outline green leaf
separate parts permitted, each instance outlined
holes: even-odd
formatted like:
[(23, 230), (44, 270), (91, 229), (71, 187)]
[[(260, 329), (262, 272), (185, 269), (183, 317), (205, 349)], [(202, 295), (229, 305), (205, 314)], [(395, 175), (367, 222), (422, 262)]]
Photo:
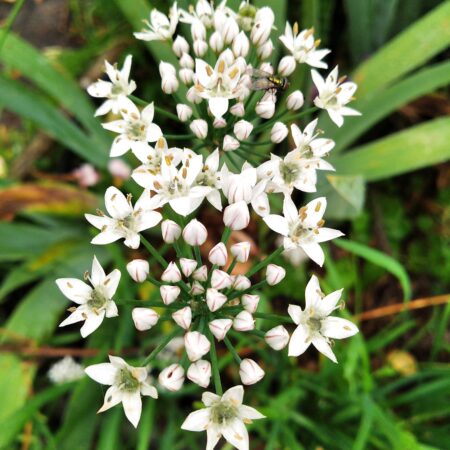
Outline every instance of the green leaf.
[(362, 60), (365, 56), (369, 54), (372, 48), (372, 29), (371, 25), (372, 13), (371, 2), (358, 0), (344, 0), (345, 11), (348, 21), (349, 45), (353, 62), (355, 63)]
[(412, 70), (420, 66), (450, 45), (450, 28), (449, 24), (450, 12), (450, 0), (446, 0), (439, 6), (419, 20), (398, 36), (391, 41), (358, 68), (353, 75), (354, 81), (359, 85), (357, 93), (358, 97), (372, 97), (378, 95), (377, 91), (393, 82)]
[(339, 175), (360, 175), (367, 181), (376, 181), (394, 176), (446, 161), (450, 158), (450, 118), (439, 118), (424, 123), (357, 148), (341, 156), (329, 159)]
[(396, 260), (390, 256), (377, 250), (350, 240), (344, 239), (339, 239), (332, 242), (337, 246), (366, 260), (374, 264), (383, 268), (395, 276), (400, 282), (404, 295), (404, 299), (410, 299), (412, 292), (411, 282), (407, 273), (403, 266)]
[(68, 147), (84, 159), (101, 168), (105, 168), (108, 160), (108, 147), (98, 145), (88, 136), (69, 120), (64, 115), (61, 111), (45, 98), (37, 94), (27, 87), (16, 81), (1, 77), (0, 80), (0, 105), (21, 116), (34, 122), (46, 131), (50, 135)]
[(336, 145), (333, 151), (333, 155), (346, 148), (378, 122), (385, 117), (410, 102), (449, 84), (450, 82), (450, 62), (444, 62), (426, 68), (413, 75), (378, 94), (375, 98), (367, 99), (363, 98), (352, 103), (353, 107), (362, 113), (361, 117), (352, 118), (352, 117), (347, 118), (341, 129), (334, 126), (326, 126), (326, 136), (336, 141)]

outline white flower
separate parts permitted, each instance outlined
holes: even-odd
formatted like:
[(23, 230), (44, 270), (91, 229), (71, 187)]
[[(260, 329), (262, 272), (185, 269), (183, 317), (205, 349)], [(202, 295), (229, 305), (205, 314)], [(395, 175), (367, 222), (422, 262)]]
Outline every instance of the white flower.
[(210, 251), (208, 255), (208, 259), (211, 263), (216, 265), (219, 266), (224, 266), (227, 262), (228, 258), (228, 254), (227, 249), (224, 243), (220, 242), (221, 243), (216, 244)]
[(230, 319), (215, 319), (209, 323), (209, 328), (213, 335), (214, 335), (216, 339), (220, 341), (224, 339), (227, 333), (230, 329), (233, 323), (234, 322)]
[(165, 388), (170, 391), (174, 392), (180, 390), (183, 385), (185, 379), (184, 376), (184, 369), (178, 364), (172, 364), (163, 370), (160, 374), (158, 378), (159, 383)]
[(222, 436), (233, 446), (240, 450), (249, 450), (249, 437), (245, 425), (255, 420), (264, 418), (265, 417), (253, 408), (242, 404), (244, 391), (242, 386), (235, 386), (224, 393), (222, 397), (206, 391), (201, 398), (206, 408), (190, 413), (180, 428), (185, 430), (198, 432), (207, 430), (207, 450), (212, 450), (217, 444), (221, 436)]
[(249, 289), (251, 287), (251, 283), (250, 279), (243, 275), (238, 275), (234, 276), (234, 280), (232, 286), (235, 290), (242, 291)]
[(239, 92), (240, 69), (235, 63), (229, 67), (222, 55), (218, 60), (214, 69), (204, 61), (200, 59), (196, 59), (196, 68), (195, 72), (196, 78), (196, 83), (195, 88), (199, 96), (208, 100), (208, 105), (210, 110), (214, 117), (222, 117), (228, 110), (229, 104), (229, 100), (238, 97)]
[(192, 319), (192, 312), (191, 307), (187, 306), (173, 313), (172, 316), (173, 320), (182, 328), (186, 330), (190, 327)]
[(233, 41), (232, 48), (234, 55), (237, 57), (241, 56), (245, 58), (248, 54), (250, 48), (250, 44), (249, 40), (244, 31), (240, 31), (235, 37)]
[(222, 189), (221, 172), (219, 171), (220, 155), (217, 147), (206, 159), (202, 168), (195, 181), (196, 186), (203, 186), (210, 189), (206, 197), (206, 198), (210, 204), (220, 211), (222, 210), (222, 204), (220, 190)]
[(150, 22), (145, 22), (149, 29), (134, 33), (134, 36), (138, 39), (146, 41), (161, 40), (168, 40), (172, 38), (178, 23), (179, 15), (177, 8), (176, 1), (171, 8), (169, 13), (169, 17), (155, 9), (152, 9), (150, 15)]
[(245, 385), (251, 385), (255, 384), (261, 380), (265, 374), (264, 370), (253, 360), (248, 358), (246, 358), (241, 361), (240, 366), (239, 372), (241, 381)]
[(141, 195), (147, 200), (147, 206), (152, 209), (160, 207), (168, 203), (176, 213), (181, 215), (186, 216), (195, 210), (201, 203), (205, 197), (210, 191), (210, 187), (195, 185), (195, 181), (202, 170), (203, 164), (201, 155), (197, 155), (190, 150), (185, 148), (183, 158), (184, 161), (179, 170), (170, 158), (166, 158), (162, 161), (160, 173), (155, 175), (151, 191), (157, 193), (152, 196), (145, 192)]
[(291, 75), (295, 70), (296, 66), (296, 62), (294, 57), (289, 55), (287, 55), (282, 58), (279, 63), (278, 68), (278, 73), (281, 75), (286, 77)]
[(194, 362), (198, 360), (210, 351), (210, 342), (206, 336), (197, 331), (193, 331), (191, 332), (187, 332), (184, 337), (184, 341), (185, 347), (189, 360)]
[(189, 50), (189, 45), (187, 41), (183, 36), (179, 35), (177, 35), (173, 42), (172, 47), (172, 48), (174, 52), (178, 58), (181, 58), (183, 54), (188, 54)]
[(263, 45), (268, 39), (270, 35), (273, 25), (275, 19), (273, 11), (270, 7), (264, 7), (257, 10), (255, 18), (254, 24), (251, 31), (251, 39), (254, 45), (258, 47)]
[(164, 285), (160, 286), (160, 291), (161, 297), (165, 305), (168, 305), (174, 302), (178, 297), (181, 291), (180, 287), (178, 286), (167, 285)]
[(209, 44), (212, 50), (216, 53), (218, 53), (222, 51), (224, 44), (223, 38), (220, 32), (216, 31), (211, 34), (209, 41)]
[[(167, 76), (163, 76), (161, 80), (161, 87), (162, 91), (166, 94), (172, 94), (178, 90), (179, 86), (179, 82), (176, 76), (177, 75), (168, 74)], [(184, 80), (189, 81), (189, 77), (184, 76)]]
[(227, 272), (220, 270), (217, 269), (212, 272), (211, 282), (211, 286), (215, 289), (222, 290), (220, 289), (225, 289), (230, 288), (233, 282), (233, 278)]
[(198, 360), (198, 361), (190, 365), (187, 372), (187, 376), (189, 380), (202, 387), (205, 388), (209, 385), (211, 377), (211, 365), (209, 361), (203, 360)]
[(104, 363), (88, 366), (85, 370), (86, 374), (95, 381), (101, 384), (111, 386), (106, 390), (104, 403), (98, 412), (103, 412), (116, 405), (122, 403), (126, 417), (132, 423), (134, 427), (137, 427), (141, 416), (142, 404), (141, 396), (150, 396), (155, 399), (159, 397), (156, 388), (147, 383), (148, 376), (147, 369), (143, 367), (134, 367), (127, 364), (122, 358), (109, 355), (110, 363)]
[(234, 126), (233, 130), (236, 137), (241, 141), (243, 141), (247, 139), (251, 133), (253, 129), (253, 124), (245, 120), (239, 120)]
[(261, 101), (259, 101), (256, 105), (255, 110), (257, 114), (261, 117), (265, 119), (271, 119), (275, 112), (275, 104), (273, 100), (271, 98), (264, 96)]
[(206, 41), (201, 39), (196, 39), (198, 40), (194, 40), (193, 47), (195, 55), (199, 57), (203, 57), (206, 53), (208, 50), (208, 45)]
[(327, 76), (325, 81), (317, 71), (313, 70), (311, 72), (314, 83), (318, 91), (318, 95), (314, 100), (314, 104), (319, 108), (326, 109), (332, 121), (339, 127), (343, 125), (344, 121), (343, 116), (358, 116), (362, 113), (346, 106), (352, 99), (357, 87), (356, 83), (350, 82), (345, 82), (346, 77), (338, 78), (338, 66), (336, 66), (331, 73)]
[(250, 221), (250, 216), (248, 207), (245, 201), (239, 201), (239, 202), (231, 204), (225, 208), (223, 216), (223, 220), (225, 225), (236, 231), (241, 230), (247, 227)]
[(180, 236), (182, 231), (180, 226), (175, 222), (171, 220), (165, 219), (161, 224), (162, 237), (165, 242), (168, 243), (174, 243)]
[(109, 187), (105, 193), (105, 203), (106, 209), (112, 218), (102, 215), (98, 216), (90, 214), (85, 215), (86, 219), (95, 227), (100, 230), (100, 233), (92, 239), (91, 243), (99, 245), (103, 245), (111, 243), (123, 238), (126, 246), (133, 249), (138, 248), (140, 243), (140, 237), (139, 233), (155, 226), (161, 221), (161, 214), (148, 208), (143, 208), (143, 194), (133, 208), (131, 202), (131, 196), (125, 197), (116, 187)]
[(102, 80), (92, 83), (87, 89), (88, 94), (97, 98), (108, 98), (96, 111), (94, 115), (98, 116), (108, 114), (111, 110), (114, 114), (118, 114), (122, 101), (136, 89), (136, 83), (132, 80), (129, 81), (130, 70), (131, 68), (132, 56), (128, 54), (120, 71), (116, 65), (112, 65), (107, 61), (105, 61), (106, 72), (110, 80), (110, 82)]
[(260, 300), (260, 296), (255, 294), (244, 294), (241, 299), (242, 307), (243, 305), (244, 309), (252, 314), (256, 312)]
[(326, 197), (321, 197), (313, 200), (303, 207), (298, 210), (290, 197), (285, 197), (283, 207), (283, 212), (284, 216), (274, 215), (270, 215), (263, 218), (266, 224), (274, 231), (284, 236), (283, 247), (288, 250), (292, 248), (301, 247), (309, 257), (321, 267), (324, 261), (324, 254), (319, 244), (326, 241), (339, 237), (343, 235), (340, 231), (323, 227), (324, 222), (322, 218), (326, 208)]
[(254, 329), (255, 327), (255, 322), (251, 313), (245, 310), (244, 310), (239, 313), (236, 316), (233, 321), (233, 328), (237, 331), (249, 331)]
[(296, 146), (294, 150), (298, 157), (311, 162), (321, 162), (320, 158), (328, 155), (330, 151), (334, 148), (335, 144), (334, 140), (323, 138), (316, 138), (320, 134), (320, 130), (315, 133), (315, 130), (319, 119), (315, 119), (306, 126), (303, 132), (294, 124), (291, 125), (291, 133)]
[(336, 363), (337, 361), (330, 345), (330, 339), (342, 339), (355, 335), (359, 330), (351, 321), (337, 317), (331, 317), (330, 315), (334, 310), (339, 308), (338, 303), (341, 297), (342, 289), (334, 292), (326, 296), (322, 293), (317, 277), (313, 275), (308, 283), (305, 293), (305, 308), (303, 311), (299, 305), (289, 305), (288, 312), (297, 327), (291, 337), (289, 345), (289, 356), (298, 356), (304, 353), (311, 343), (319, 351)]
[(265, 43), (257, 48), (257, 54), (261, 60), (265, 60), (269, 58), (272, 54), (274, 47), (273, 43), (271, 39), (268, 39)]
[(320, 68), (328, 68), (327, 64), (322, 61), (325, 56), (330, 53), (330, 50), (326, 49), (317, 50), (318, 45), (320, 44), (320, 40), (315, 40), (313, 35), (314, 29), (303, 30), (298, 35), (298, 24), (295, 22), (293, 29), (287, 21), (284, 34), (279, 38), (285, 46), (292, 54), (297, 62), (301, 63), (305, 63), (313, 67)]
[(193, 272), (192, 277), (196, 280), (200, 282), (204, 282), (207, 280), (208, 276), (208, 272), (207, 267), (206, 265), (203, 265), (197, 269)]
[(250, 254), (251, 246), (250, 242), (244, 241), (245, 242), (240, 242), (236, 244), (232, 245), (230, 249), (231, 253), (236, 260), (237, 262), (244, 263), (248, 260)]
[(183, 230), (183, 238), (185, 242), (192, 246), (201, 246), (206, 241), (207, 237), (207, 230), (205, 226), (200, 222), (196, 219), (192, 219), (185, 227)]
[(67, 356), (53, 364), (48, 372), (48, 377), (52, 383), (57, 384), (62, 384), (68, 382), (75, 381), (81, 379), (84, 375), (84, 370), (83, 366), (79, 364), (70, 356)]
[(279, 283), (284, 279), (286, 274), (286, 270), (282, 267), (274, 264), (270, 264), (267, 266), (266, 275), (266, 280), (268, 285), (273, 286)]
[(121, 274), (119, 270), (115, 269), (110, 274), (106, 275), (103, 269), (94, 255), (91, 273), (89, 279), (92, 287), (80, 280), (72, 278), (61, 278), (56, 280), (56, 283), (63, 294), (70, 300), (79, 305), (76, 308), (70, 309), (71, 313), (59, 326), (67, 326), (81, 321), (85, 321), (80, 330), (81, 336), (84, 338), (97, 329), (101, 324), (105, 316), (109, 318), (118, 316), (118, 311), (115, 303), (112, 299), (117, 289), (120, 280)]
[(299, 90), (292, 92), (287, 98), (286, 102), (286, 106), (289, 110), (294, 111), (298, 110), (299, 109), (303, 106), (304, 102), (304, 98), (303, 93)]
[(141, 259), (136, 259), (129, 262), (126, 267), (129, 274), (132, 279), (136, 282), (141, 283), (146, 280), (149, 273), (149, 265), (148, 261)]
[(197, 266), (197, 261), (192, 259), (182, 258), (181, 257), (180, 262), (181, 270), (186, 277), (188, 277), (193, 273)]
[(161, 276), (161, 280), (167, 282), (172, 283), (176, 283), (180, 281), (181, 281), (181, 273), (177, 266), (175, 262), (170, 262), (167, 267), (164, 271)]
[(189, 120), (191, 117), (193, 112), (191, 107), (185, 104), (180, 103), (176, 105), (177, 115), (181, 122), (185, 122)]
[(191, 286), (189, 293), (194, 296), (203, 294), (205, 291), (205, 289), (202, 284), (198, 281), (194, 281)]
[(280, 325), (273, 328), (266, 332), (265, 336), (265, 340), (268, 345), (275, 350), (279, 351), (284, 348), (288, 344), (290, 337), (288, 332), (284, 326)]
[(110, 152), (110, 157), (117, 157), (123, 155), (130, 149), (136, 151), (148, 142), (155, 142), (162, 136), (162, 132), (159, 126), (153, 123), (154, 111), (154, 105), (152, 102), (140, 112), (136, 105), (127, 98), (122, 99), (119, 111), (122, 117), (122, 119), (102, 124), (103, 128), (119, 134), (114, 140)]
[[(195, 67), (195, 63), (193, 58), (187, 53), (184, 53), (181, 57), (179, 61), (180, 67), (187, 69), (191, 69), (191, 70)], [(172, 74), (175, 75), (176, 72), (174, 67), (173, 70)]]
[(237, 150), (240, 146), (240, 145), (239, 141), (232, 136), (228, 134), (224, 136), (222, 147), (223, 151), (232, 151)]
[(201, 139), (205, 139), (207, 135), (208, 131), (208, 125), (206, 121), (202, 119), (195, 119), (195, 120), (191, 122), (190, 127), (191, 131), (194, 133), (197, 138)]
[(137, 330), (142, 331), (146, 331), (151, 329), (157, 323), (160, 315), (150, 308), (137, 307), (132, 309), (132, 315), (133, 321)]
[(226, 303), (228, 299), (227, 296), (221, 293), (216, 289), (212, 288), (208, 288), (206, 292), (206, 300), (209, 310), (213, 312), (218, 310), (219, 309)]
[(288, 129), (286, 125), (284, 123), (280, 122), (276, 122), (273, 126), (271, 130), (271, 141), (274, 143), (280, 143), (287, 137), (288, 133)]
[(241, 102), (236, 102), (230, 109), (230, 113), (237, 117), (243, 117), (245, 114), (245, 108), (243, 103)]

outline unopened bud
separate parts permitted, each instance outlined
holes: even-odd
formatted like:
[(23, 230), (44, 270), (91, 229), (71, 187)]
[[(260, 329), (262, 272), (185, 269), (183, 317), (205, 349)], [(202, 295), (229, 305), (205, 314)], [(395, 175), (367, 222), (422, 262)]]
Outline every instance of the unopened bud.
[(138, 308), (133, 308), (132, 313), (132, 318), (134, 323), (137, 330), (142, 331), (150, 330), (154, 325), (158, 322), (159, 316), (155, 311), (150, 308), (136, 307)]
[(128, 272), (132, 279), (136, 282), (141, 283), (146, 280), (149, 273), (149, 265), (148, 261), (141, 259), (136, 259), (129, 262), (126, 267)]

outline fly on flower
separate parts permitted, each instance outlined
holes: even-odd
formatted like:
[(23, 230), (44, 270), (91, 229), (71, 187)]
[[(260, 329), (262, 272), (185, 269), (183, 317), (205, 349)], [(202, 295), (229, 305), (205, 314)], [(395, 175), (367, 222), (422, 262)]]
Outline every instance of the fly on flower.
[(272, 74), (268, 72), (262, 70), (250, 68), (247, 72), (251, 78), (251, 82), (250, 86), (251, 90), (258, 91), (263, 90), (267, 92), (271, 92), (274, 94), (280, 91), (285, 91), (289, 86), (289, 82), (287, 78)]

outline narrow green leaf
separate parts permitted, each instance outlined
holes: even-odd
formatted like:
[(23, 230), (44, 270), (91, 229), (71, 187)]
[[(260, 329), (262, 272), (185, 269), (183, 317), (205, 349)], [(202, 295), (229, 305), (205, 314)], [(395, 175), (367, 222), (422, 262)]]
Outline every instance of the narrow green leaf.
[(353, 76), (355, 81), (359, 86), (357, 93), (358, 97), (368, 97), (375, 96), (380, 89), (398, 79), (415, 68), (420, 66), (450, 45), (450, 0), (446, 0), (431, 12), (413, 24), (406, 30), (387, 44), (372, 57), (361, 65), (355, 72)]
[(372, 13), (371, 2), (358, 0), (344, 0), (345, 11), (348, 23), (348, 28), (349, 38), (348, 36), (349, 45), (353, 62), (356, 63), (360, 61), (370, 53), (372, 45), (372, 33), (373, 29), (371, 25)]
[(356, 255), (370, 262), (383, 268), (395, 276), (399, 281), (403, 290), (405, 299), (410, 299), (412, 291), (410, 279), (404, 267), (395, 259), (377, 250), (347, 239), (339, 239), (334, 241), (333, 241), (335, 245)]
[(343, 155), (329, 159), (340, 175), (360, 175), (367, 181), (376, 181), (446, 161), (450, 158), (450, 118), (439, 118), (421, 124), (354, 149)]

